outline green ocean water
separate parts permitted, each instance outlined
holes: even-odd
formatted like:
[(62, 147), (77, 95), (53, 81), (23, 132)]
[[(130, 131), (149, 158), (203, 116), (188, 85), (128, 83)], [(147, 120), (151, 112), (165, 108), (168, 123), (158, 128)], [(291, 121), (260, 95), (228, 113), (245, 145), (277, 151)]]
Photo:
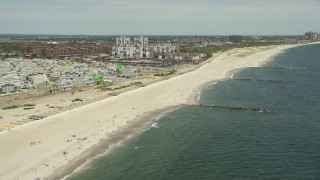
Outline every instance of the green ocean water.
[(268, 109), (270, 112), (239, 111), (220, 109), (209, 109), (197, 107), (184, 107), (169, 113), (162, 117), (148, 129), (142, 133), (128, 140), (105, 155), (96, 159), (85, 168), (67, 178), (69, 180), (89, 180), (122, 179), (126, 180), (155, 179), (163, 180), (172, 179), (267, 179), (320, 179), (320, 45), (310, 45), (290, 49), (279, 55), (263, 67), (259, 68), (248, 68), (236, 72), (230, 80), (209, 84), (202, 90), (200, 100), (201, 104), (248, 107), (256, 107)]

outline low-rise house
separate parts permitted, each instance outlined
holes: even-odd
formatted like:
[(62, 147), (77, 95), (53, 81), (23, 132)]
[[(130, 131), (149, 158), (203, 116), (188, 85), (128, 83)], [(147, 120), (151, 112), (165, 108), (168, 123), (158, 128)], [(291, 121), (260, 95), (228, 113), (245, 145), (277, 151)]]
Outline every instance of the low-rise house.
[(93, 85), (93, 78), (91, 76), (85, 75), (79, 75), (79, 76), (75, 78), (75, 84), (79, 86), (89, 86)]
[(31, 76), (28, 76), (29, 83), (34, 87), (39, 84), (47, 81), (48, 79), (46, 75), (35, 75)]
[(110, 75), (108, 69), (98, 69), (98, 74), (102, 76), (109, 76)]
[(4, 83), (0, 82), (0, 95), (5, 95), (19, 92), (20, 90), (20, 86), (17, 85), (13, 83), (8, 82)]
[(35, 84), (35, 89), (41, 92), (48, 93), (53, 93), (58, 92), (59, 89), (57, 84), (53, 82), (48, 80), (48, 81), (43, 82), (36, 85)]
[(121, 72), (123, 73), (119, 75), (122, 77), (128, 78), (137, 76), (137, 69), (132, 67), (128, 67), (126, 68)]
[(79, 72), (84, 72), (88, 70), (88, 65), (83, 63), (79, 64), (81, 63), (77, 64), (76, 64), (73, 66), (74, 70), (78, 71)]
[(51, 67), (47, 67), (46, 70), (46, 74), (50, 76), (57, 77), (61, 76), (60, 75), (61, 68), (57, 66), (53, 66)]
[(203, 54), (195, 53), (175, 53), (175, 57), (174, 57), (176, 61), (180, 61), (191, 62), (198, 61), (202, 60), (203, 55), (204, 56)]
[(0, 79), (0, 95), (6, 95), (14, 93), (20, 92), (21, 86), (20, 81), (17, 75), (15, 74), (7, 74), (9, 75), (1, 76)]
[(105, 63), (102, 62), (92, 61), (91, 64), (92, 67), (97, 68), (104, 68), (105, 67)]
[(80, 75), (78, 74), (84, 74), (81, 72), (76, 72), (72, 70), (64, 70), (60, 72), (60, 74), (59, 78), (64, 79), (70, 80), (73, 81)]
[(56, 82), (53, 82), (57, 84), (59, 89), (62, 90), (71, 90), (73, 86), (73, 84), (71, 80), (63, 79), (59, 79), (55, 81)]
[(156, 56), (158, 60), (167, 61), (171, 61), (175, 60), (175, 58), (173, 54), (171, 53), (156, 53)]
[(11, 64), (4, 61), (0, 61), (0, 77), (5, 75), (10, 74), (11, 70), (12, 72), (12, 67), (9, 65)]
[(117, 76), (117, 67), (114, 65), (109, 65), (105, 68), (107, 69), (108, 76)]

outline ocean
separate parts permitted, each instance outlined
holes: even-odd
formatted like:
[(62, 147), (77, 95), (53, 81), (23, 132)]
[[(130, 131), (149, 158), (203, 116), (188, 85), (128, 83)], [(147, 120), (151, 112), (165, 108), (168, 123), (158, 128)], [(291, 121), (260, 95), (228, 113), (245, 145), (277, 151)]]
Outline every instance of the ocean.
[(320, 45), (309, 45), (289, 49), (278, 55), (262, 67), (258, 68), (247, 68), (235, 71), (231, 79), (207, 84), (202, 90), (199, 100), (201, 104), (227, 106), (265, 108), (267, 112), (246, 111), (197, 107), (182, 107), (163, 116), (142, 133), (127, 140), (106, 154), (98, 158), (81, 170), (66, 179), (71, 180), (103, 180), (107, 179), (136, 180), (148, 179), (165, 180), (172, 179), (176, 180), (213, 179), (320, 179)]

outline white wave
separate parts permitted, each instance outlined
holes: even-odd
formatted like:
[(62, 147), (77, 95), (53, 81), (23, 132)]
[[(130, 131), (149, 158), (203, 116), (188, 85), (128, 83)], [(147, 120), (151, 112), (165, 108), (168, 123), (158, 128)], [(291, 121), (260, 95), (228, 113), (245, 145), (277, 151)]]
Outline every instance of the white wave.
[(203, 92), (199, 91), (198, 91), (197, 95), (198, 93), (197, 100), (199, 102), (202, 95), (202, 93)]
[(231, 79), (234, 77), (234, 73), (233, 72), (230, 76), (230, 80)]
[(159, 128), (159, 127), (158, 123), (154, 123), (150, 126), (153, 128)]
[(130, 136), (127, 137), (127, 138), (122, 141), (119, 142), (115, 144), (109, 146), (105, 152), (101, 153), (87, 159), (86, 158), (86, 162), (77, 167), (73, 172), (63, 177), (61, 180), (66, 180), (73, 175), (86, 170), (89, 168), (90, 168), (91, 163), (100, 158), (106, 155), (112, 151), (113, 149), (122, 145), (124, 141), (125, 141), (132, 137)]

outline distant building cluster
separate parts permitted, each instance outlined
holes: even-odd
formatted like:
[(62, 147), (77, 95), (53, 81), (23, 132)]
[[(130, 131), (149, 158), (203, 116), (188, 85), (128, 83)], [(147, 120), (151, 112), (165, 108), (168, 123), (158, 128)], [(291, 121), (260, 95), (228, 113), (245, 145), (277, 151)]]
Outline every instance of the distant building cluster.
[(311, 41), (316, 41), (320, 40), (320, 33), (309, 31), (310, 32), (306, 32), (303, 37), (303, 39)]
[(230, 34), (229, 39), (230, 42), (235, 44), (243, 42), (242, 41), (242, 37), (239, 35), (231, 35)]
[(177, 41), (179, 44), (190, 44), (203, 43), (207, 41), (207, 40), (206, 38), (198, 37), (188, 37), (184, 38), (178, 38)]
[(147, 37), (140, 36), (140, 37), (133, 38), (133, 42), (130, 37), (121, 36), (123, 37), (116, 38), (116, 43), (112, 48), (112, 55), (117, 58), (122, 59), (151, 59), (155, 57), (155, 53), (173, 53), (180, 52), (180, 46), (178, 45), (174, 45), (171, 43), (160, 43), (152, 45), (149, 45), (149, 41)]
[(86, 55), (102, 53), (110, 53), (111, 51), (111, 46), (107, 45), (102, 45), (94, 43), (78, 43), (74, 40), (72, 39), (66, 44), (59, 44), (56, 42), (48, 42), (47, 44), (43, 45), (36, 46), (32, 45), (25, 45), (21, 46), (21, 51), (22, 53), (31, 55), (33, 54), (42, 57), (51, 56), (55, 56), (78, 55)]
[(206, 54), (204, 53), (198, 53), (180, 52), (177, 52), (173, 53), (158, 53), (156, 57), (156, 59), (165, 61), (180, 62), (192, 62), (196, 63), (205, 58), (206, 56)]
[(137, 68), (129, 66), (119, 68), (118, 64), (91, 61), (87, 63), (81, 63), (55, 59), (43, 59), (39, 58), (35, 59), (8, 58), (4, 61), (0, 61), (0, 96), (16, 93), (26, 90), (34, 89), (41, 92), (50, 93), (67, 90), (71, 90), (75, 86), (89, 86), (101, 83), (105, 81), (110, 82), (110, 77), (132, 77), (137, 76)]

